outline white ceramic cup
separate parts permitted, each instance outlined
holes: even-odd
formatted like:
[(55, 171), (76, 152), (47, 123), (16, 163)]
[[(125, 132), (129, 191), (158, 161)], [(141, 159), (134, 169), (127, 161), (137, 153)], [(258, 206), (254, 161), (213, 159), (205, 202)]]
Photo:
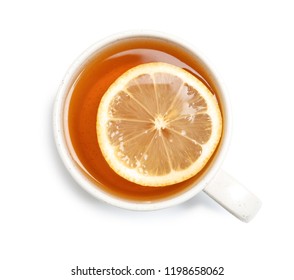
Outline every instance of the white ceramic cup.
[[(239, 219), (246, 222), (250, 221), (258, 211), (261, 205), (260, 200), (234, 179), (220, 169), (222, 163), (228, 148), (231, 132), (231, 112), (228, 95), (224, 88), (220, 78), (216, 73), (210, 62), (198, 51), (187, 43), (170, 35), (154, 32), (137, 31), (133, 32), (126, 32), (117, 34), (102, 40), (93, 45), (81, 54), (75, 61), (68, 70), (59, 88), (55, 102), (53, 121), (55, 141), (60, 155), (64, 163), (68, 170), (81, 187), (98, 199), (102, 200), (115, 206), (132, 210), (153, 210), (160, 209), (176, 205), (184, 202), (193, 197), (201, 191), (206, 193)], [(73, 148), (68, 138), (67, 116), (70, 97), (71, 93), (70, 88), (77, 76), (82, 70), (85, 64), (104, 47), (109, 46), (112, 42), (138, 37), (147, 37), (158, 38), (178, 45), (200, 61), (213, 80), (214, 85), (217, 87), (221, 101), (223, 117), (225, 121), (222, 139), (218, 151), (209, 167), (204, 173), (194, 186), (176, 196), (152, 202), (140, 202), (127, 200), (108, 193), (82, 172), (77, 160), (73, 155)]]

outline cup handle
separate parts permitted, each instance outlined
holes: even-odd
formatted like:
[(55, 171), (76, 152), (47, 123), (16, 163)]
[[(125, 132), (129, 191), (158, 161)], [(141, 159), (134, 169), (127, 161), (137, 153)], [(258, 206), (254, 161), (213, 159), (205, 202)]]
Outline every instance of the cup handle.
[(256, 215), (259, 210), (261, 206), (261, 201), (253, 194), (242, 185), (224, 171), (220, 170), (210, 183), (204, 188), (204, 192), (212, 198), (228, 211), (239, 219), (244, 222), (248, 222)]

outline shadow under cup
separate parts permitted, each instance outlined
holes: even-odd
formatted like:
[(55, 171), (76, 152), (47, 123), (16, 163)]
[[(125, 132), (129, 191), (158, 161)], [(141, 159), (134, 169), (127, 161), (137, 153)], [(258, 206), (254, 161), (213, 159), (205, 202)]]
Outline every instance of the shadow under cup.
[[(122, 34), (99, 42), (88, 49), (75, 61), (68, 71), (59, 89), (55, 104), (54, 121), (55, 138), (59, 152), (64, 163), (75, 180), (87, 191), (96, 197), (111, 204), (124, 208), (138, 210), (150, 210), (163, 208), (177, 204), (192, 197), (204, 188), (216, 173), (220, 166), (228, 142), (229, 112), (226, 100), (223, 95), (219, 80), (199, 55), (188, 45), (161, 34)], [(98, 144), (96, 133), (96, 119), (98, 107), (102, 96), (113, 81), (128, 69), (140, 64), (155, 61), (167, 62), (183, 68), (199, 78), (206, 84), (217, 97), (222, 112), (223, 122), (223, 130), (221, 140), (213, 155), (202, 171), (193, 177), (183, 182), (165, 187), (155, 187), (141, 186), (124, 179), (112, 170), (103, 157)]]

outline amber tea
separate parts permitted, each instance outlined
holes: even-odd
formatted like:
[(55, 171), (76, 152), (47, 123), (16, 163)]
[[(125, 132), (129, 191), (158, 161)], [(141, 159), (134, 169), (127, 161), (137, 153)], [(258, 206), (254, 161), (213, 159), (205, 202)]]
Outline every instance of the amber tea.
[(72, 85), (69, 103), (68, 118), (68, 123), (69, 139), (77, 157), (77, 162), (90, 178), (96, 182), (98, 187), (115, 196), (129, 200), (136, 201), (147, 202), (160, 200), (164, 198), (175, 196), (193, 186), (205, 171), (213, 160), (213, 156), (201, 172), (186, 181), (165, 187), (153, 187), (138, 185), (127, 180), (120, 176), (109, 167), (102, 154), (98, 142), (96, 132), (96, 125), (97, 111), (102, 97), (112, 83), (126, 71), (131, 68), (138, 65), (150, 62), (163, 62), (175, 65), (184, 69), (202, 81), (219, 100), (216, 86), (210, 74), (199, 59), (182, 47), (174, 43), (159, 38), (144, 36), (133, 38), (124, 38), (104, 47), (86, 63), (83, 69)]

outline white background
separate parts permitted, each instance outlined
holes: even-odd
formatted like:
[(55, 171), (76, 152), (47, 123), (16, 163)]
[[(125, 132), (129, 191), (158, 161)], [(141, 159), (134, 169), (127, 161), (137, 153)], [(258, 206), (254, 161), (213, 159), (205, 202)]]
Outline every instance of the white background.
[[(293, 131), (294, 111), (294, 10), (292, 1), (161, 1), (157, 0), (139, 1), (126, 0), (122, 1), (0, 1), (0, 92), (1, 96), (0, 107), (0, 226), (0, 278), (5, 280), (16, 279), (122, 279), (118, 277), (72, 277), (69, 271), (76, 266), (106, 268), (112, 267), (153, 268), (164, 270), (165, 266), (224, 266), (225, 277), (184, 277), (191, 279), (293, 279), (293, 240), (294, 186), (293, 181), (294, 135)], [(98, 201), (80, 189), (65, 169), (56, 151), (52, 131), (52, 109), (57, 88), (71, 62), (88, 46), (105, 36), (131, 29), (148, 29), (162, 31), (178, 36), (193, 44), (211, 60), (222, 77), (231, 96), (234, 119), (232, 143), (223, 168), (249, 188), (263, 200), (263, 207), (254, 220), (247, 224), (241, 222), (224, 210), (205, 195), (201, 194), (180, 206), (154, 212), (134, 212), (118, 209)], [(131, 277), (135, 279), (185, 279), (180, 277), (158, 275), (151, 277)]]

